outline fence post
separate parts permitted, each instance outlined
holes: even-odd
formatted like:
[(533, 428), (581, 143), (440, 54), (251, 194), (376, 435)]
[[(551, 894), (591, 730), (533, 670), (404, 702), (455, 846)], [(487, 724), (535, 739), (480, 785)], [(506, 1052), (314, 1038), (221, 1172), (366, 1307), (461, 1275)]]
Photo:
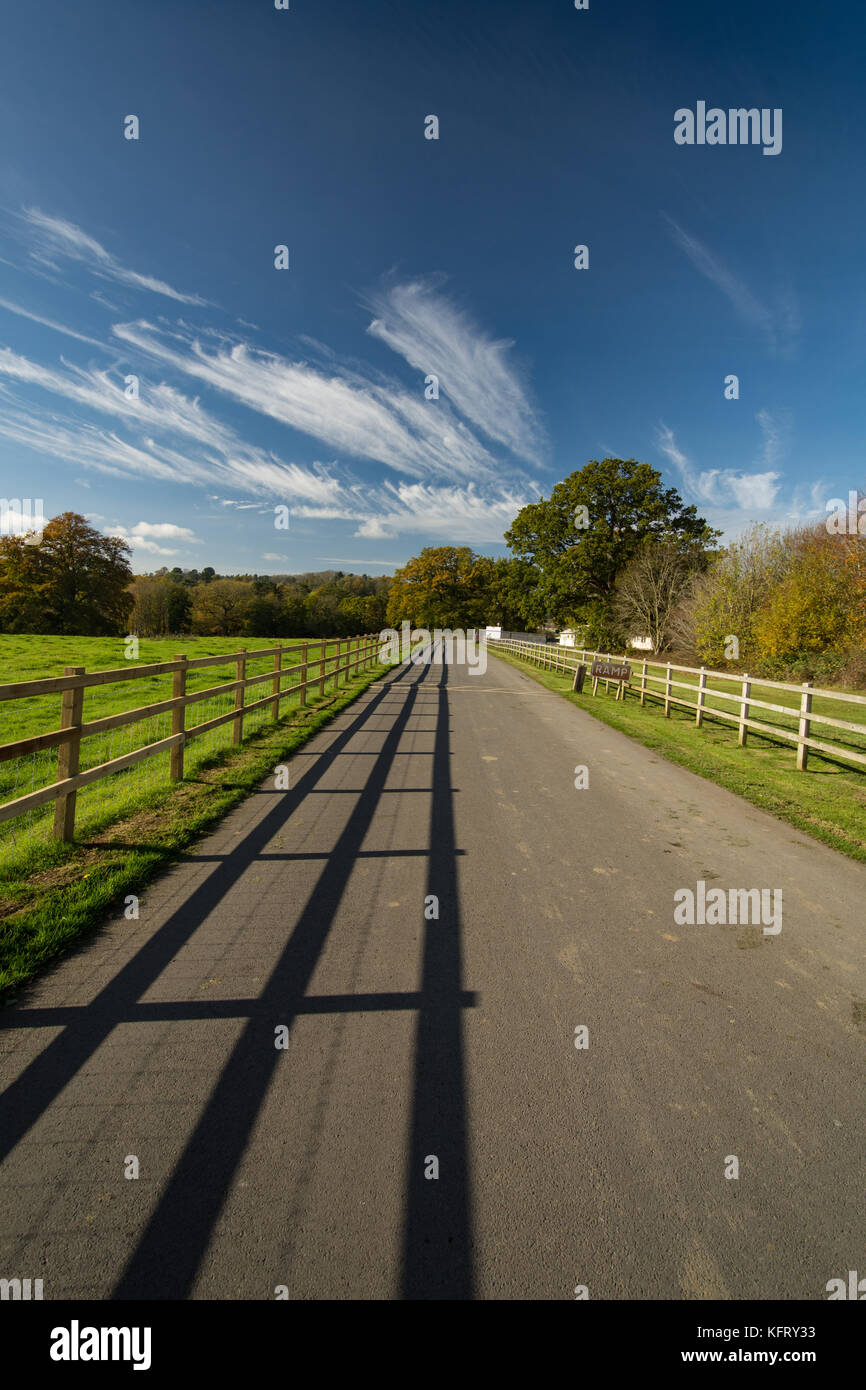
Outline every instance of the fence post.
[[(279, 674), (275, 674), (272, 686), (274, 698), (272, 706), (272, 716), (275, 722), (279, 719), (279, 700), (281, 683)], [(275, 673), (279, 673), (282, 668), (282, 654), (283, 650), (282, 645), (279, 645), (274, 652), (274, 669)]]
[(641, 686), (640, 705), (645, 706), (646, 691), (648, 664), (646, 659), (644, 659), (642, 667)]
[(308, 643), (303, 643), (301, 647), (301, 681), (299, 689), (299, 706), (306, 705), (307, 690), (306, 688)]
[(747, 675), (743, 679), (741, 706), (741, 711), (738, 736), (738, 745), (742, 747), (746, 746), (747, 734), (747, 722), (749, 710), (749, 699), (751, 683)]
[[(74, 825), (77, 793), (73, 791), (67, 795), (59, 797), (55, 802), (53, 832), (54, 837), (71, 842), (74, 838)], [(73, 728), (82, 724), (84, 687), (77, 685), (62, 692), (61, 717), (61, 728)], [(80, 745), (80, 734), (58, 746), (57, 782), (76, 775), (79, 769)], [(85, 667), (64, 667), (64, 676), (79, 676), (85, 674)]]
[(666, 670), (665, 705), (664, 709), (665, 717), (669, 717), (670, 713), (671, 695), (671, 664), (668, 662)]
[[(810, 721), (809, 716), (812, 704), (812, 684), (809, 680), (803, 683), (800, 714), (799, 731), (800, 740), (810, 737)], [(806, 742), (800, 742), (797, 749), (797, 769), (802, 771), (806, 769), (808, 754)]]
[[(184, 774), (185, 741), (181, 741), (170, 749), (170, 778), (174, 781), (182, 781)], [(183, 667), (173, 673), (172, 697), (176, 699), (183, 698), (186, 694), (186, 683), (187, 675), (186, 668), (187, 654), (175, 654), (174, 660), (185, 663)], [(186, 704), (182, 704), (172, 711), (172, 734), (184, 733), (185, 727)]]
[(326, 675), (327, 653), (327, 641), (323, 640), (321, 644), (321, 660), (319, 664), (319, 670), (320, 674), (319, 678), (318, 695), (320, 699), (324, 696), (324, 690)]
[(696, 718), (696, 727), (700, 728), (702, 724), (704, 705), (704, 695), (706, 687), (706, 668), (702, 665), (700, 672), (698, 691), (697, 695)]
[[(234, 744), (241, 744), (243, 737), (243, 714), (241, 711), (232, 722)], [(246, 657), (239, 654), (236, 665), (236, 679), (239, 681), (245, 679)], [(242, 685), (235, 693), (235, 710), (243, 710), (245, 699), (245, 689)], [(247, 649), (241, 649), (242, 653)]]

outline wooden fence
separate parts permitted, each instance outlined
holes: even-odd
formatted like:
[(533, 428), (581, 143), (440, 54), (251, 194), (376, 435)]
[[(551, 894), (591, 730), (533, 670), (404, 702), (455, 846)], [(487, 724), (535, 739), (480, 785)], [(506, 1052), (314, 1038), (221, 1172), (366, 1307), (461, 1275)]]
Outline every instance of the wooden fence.
[[(695, 711), (695, 725), (700, 728), (706, 718), (724, 720), (737, 726), (739, 747), (746, 747), (748, 730), (796, 745), (798, 770), (806, 770), (809, 749), (866, 766), (866, 725), (815, 712), (812, 702), (817, 698), (861, 707), (866, 706), (866, 696), (813, 687), (811, 683), (794, 684), (767, 680), (740, 673), (729, 673), (625, 656), (618, 656), (556, 645), (489, 639), (490, 651), (505, 650), (544, 669), (574, 672), (590, 658), (628, 662), (632, 668), (631, 684), (622, 689), (645, 705), (648, 698), (662, 704), (667, 718), (673, 705)], [(797, 694), (798, 703), (785, 705), (763, 701), (752, 694), (754, 686)], [(821, 725), (855, 735), (855, 740), (828, 742), (811, 738), (812, 726)], [(797, 725), (796, 731), (777, 723), (769, 724), (750, 717), (753, 708), (788, 717)], [(731, 712), (708, 705), (710, 699), (729, 701), (740, 707)], [(694, 701), (672, 693), (676, 690), (689, 691), (697, 697)], [(713, 683), (737, 684), (740, 690), (718, 689)], [(673, 673), (697, 676), (697, 681), (674, 679)]]
[[(169, 751), (171, 779), (183, 778), (185, 746), (192, 740), (225, 723), (233, 722), (233, 744), (242, 743), (244, 718), (270, 704), (274, 721), (280, 718), (280, 702), (297, 693), (301, 707), (306, 704), (308, 687), (318, 686), (318, 696), (324, 696), (326, 682), (331, 681), (336, 689), (343, 674), (346, 682), (376, 660), (380, 644), (377, 635), (279, 646), (252, 651), (245, 650), (189, 660), (184, 653), (170, 661), (88, 673), (84, 667), (65, 667), (64, 676), (0, 685), (0, 702), (56, 693), (61, 695), (60, 728), (0, 746), (0, 762), (57, 746), (58, 752), (56, 782), (0, 805), (0, 823), (47, 803), (55, 801), (53, 836), (70, 842), (74, 837), (77, 790), (151, 757)], [(173, 674), (172, 698), (83, 723), (84, 689), (165, 674)], [(172, 717), (172, 734), (82, 772), (78, 771), (82, 739), (170, 712)], [(186, 691), (187, 672), (235, 661), (237, 679), (190, 693)], [(186, 709), (200, 701), (235, 692), (234, 709), (194, 726), (186, 726)], [(273, 671), (246, 677), (246, 662), (273, 656)], [(246, 705), (246, 688), (270, 682), (271, 693)], [(300, 654), (299, 662), (283, 667), (284, 655)], [(297, 675), (298, 681), (285, 687), (282, 683)], [(328, 655), (328, 648), (336, 646), (336, 652)]]

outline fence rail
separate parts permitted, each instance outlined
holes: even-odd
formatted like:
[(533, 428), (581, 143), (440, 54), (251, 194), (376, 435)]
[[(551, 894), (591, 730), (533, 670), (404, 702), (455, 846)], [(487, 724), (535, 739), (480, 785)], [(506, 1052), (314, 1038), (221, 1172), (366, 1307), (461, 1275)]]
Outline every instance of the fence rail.
[[(811, 682), (796, 684), (767, 680), (744, 673), (731, 673), (625, 656), (615, 656), (590, 650), (501, 639), (489, 639), (490, 650), (505, 650), (544, 669), (575, 672), (591, 658), (628, 662), (632, 669), (632, 683), (622, 689), (623, 699), (628, 692), (645, 705), (648, 698), (663, 704), (666, 718), (673, 704), (695, 712), (695, 725), (700, 728), (708, 717), (737, 725), (739, 746), (747, 747), (748, 730), (796, 745), (798, 770), (806, 770), (809, 749), (866, 767), (866, 724), (846, 720), (815, 710), (814, 699), (838, 701), (853, 706), (866, 706), (866, 696), (814, 687)], [(840, 740), (830, 743), (810, 736), (815, 724), (841, 730), (863, 740), (859, 746)], [(800, 698), (796, 704), (773, 703), (754, 697), (753, 686), (796, 694)], [(751, 718), (752, 708), (778, 714), (793, 720), (797, 730)], [(733, 711), (716, 708), (707, 703), (711, 700), (731, 701), (740, 707)], [(730, 682), (740, 686), (738, 691), (715, 688), (712, 682)], [(693, 701), (672, 693), (676, 690), (688, 690), (697, 696)], [(673, 673), (696, 676), (695, 681), (674, 679)], [(612, 683), (601, 677), (606, 689)], [(649, 674), (653, 670), (665, 673), (661, 675)]]
[[(57, 774), (55, 782), (0, 805), (0, 822), (5, 822), (54, 800), (54, 838), (73, 840), (77, 790), (156, 755), (170, 751), (170, 778), (177, 781), (183, 777), (185, 747), (192, 740), (230, 721), (233, 725), (233, 744), (242, 743), (244, 719), (251, 713), (270, 705), (274, 722), (280, 718), (280, 702), (296, 694), (302, 707), (306, 703), (308, 689), (316, 684), (320, 698), (329, 680), (336, 689), (343, 674), (347, 682), (375, 660), (380, 646), (376, 633), (351, 638), (277, 646), (251, 651), (245, 649), (216, 656), (189, 659), (181, 653), (172, 661), (87, 673), (83, 667), (67, 667), (60, 677), (0, 685), (0, 702), (56, 693), (61, 695), (60, 728), (0, 745), (0, 762), (57, 747)], [(82, 721), (85, 689), (166, 674), (174, 676), (172, 698), (89, 721)], [(172, 714), (172, 735), (146, 744), (82, 772), (78, 771), (82, 740), (165, 713)], [(189, 670), (236, 663), (236, 679), (187, 694), (186, 680)], [(200, 701), (235, 693), (234, 707), (226, 713), (192, 726), (186, 726), (186, 710)], [(273, 671), (247, 677), (245, 673), (247, 661), (273, 656)], [(246, 689), (270, 682), (269, 694), (245, 704)], [(300, 654), (300, 660), (284, 667), (284, 655)]]

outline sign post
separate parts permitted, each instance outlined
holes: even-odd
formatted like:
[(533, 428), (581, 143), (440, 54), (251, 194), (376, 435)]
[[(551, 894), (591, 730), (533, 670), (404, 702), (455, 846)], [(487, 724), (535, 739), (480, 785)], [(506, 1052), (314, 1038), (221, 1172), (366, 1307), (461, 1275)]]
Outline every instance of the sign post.
[(600, 678), (606, 681), (612, 680), (617, 683), (616, 699), (624, 699), (624, 693), (625, 685), (631, 682), (631, 667), (629, 663), (606, 660), (595, 658), (592, 665), (591, 672), (593, 682), (592, 695), (596, 695)]

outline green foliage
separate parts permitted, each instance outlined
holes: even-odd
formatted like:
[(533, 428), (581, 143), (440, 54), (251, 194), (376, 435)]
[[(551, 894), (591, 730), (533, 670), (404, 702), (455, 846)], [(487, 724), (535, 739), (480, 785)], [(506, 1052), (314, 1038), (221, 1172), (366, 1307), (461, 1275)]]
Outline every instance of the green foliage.
[(129, 546), (118, 538), (105, 536), (89, 526), (83, 516), (68, 511), (48, 522), (38, 541), (29, 542), (22, 538), (0, 538), (0, 629), (13, 633), (109, 635), (123, 632), (134, 601), (128, 591), (133, 576), (128, 563)]
[(443, 546), (426, 548), (395, 572), (388, 599), (386, 623), (393, 628), (406, 619), (417, 628), (465, 628), (486, 624), (486, 594), (491, 562), (477, 555), (468, 547)]
[(793, 558), (788, 573), (768, 594), (763, 607), (756, 617), (754, 627), (756, 645), (770, 661), (788, 663), (804, 657), (813, 657), (844, 646), (847, 638), (853, 634), (849, 576), (841, 548), (829, 538), (823, 545), (816, 540), (804, 545)]
[(718, 536), (692, 506), (685, 506), (675, 489), (663, 489), (659, 472), (633, 459), (604, 458), (601, 462), (594, 460), (553, 487), (550, 498), (522, 508), (505, 537), (515, 554), (534, 563), (540, 574), (538, 601), (557, 622), (571, 622), (585, 618), (599, 628), (609, 621), (608, 603), (615, 591), (618, 577), (646, 538), (668, 539), (684, 551), (703, 551), (712, 545)]
[(135, 602), (129, 626), (140, 636), (155, 637), (192, 631), (202, 635), (244, 636), (274, 638), (349, 636), (380, 630), (384, 624), (389, 578), (349, 575), (331, 571), (286, 578), (263, 576), (219, 576), (210, 568), (183, 571), (179, 567), (169, 571), (163, 568), (152, 575), (136, 577), (130, 589)]
[(728, 637), (735, 636), (739, 644), (739, 661), (754, 664), (762, 652), (755, 628), (757, 616), (774, 589), (783, 580), (791, 561), (791, 548), (783, 536), (766, 527), (757, 525), (750, 528), (739, 541), (733, 542), (713, 561), (697, 585), (692, 618), (696, 651), (701, 660), (709, 666), (723, 666), (728, 658), (725, 648)]

